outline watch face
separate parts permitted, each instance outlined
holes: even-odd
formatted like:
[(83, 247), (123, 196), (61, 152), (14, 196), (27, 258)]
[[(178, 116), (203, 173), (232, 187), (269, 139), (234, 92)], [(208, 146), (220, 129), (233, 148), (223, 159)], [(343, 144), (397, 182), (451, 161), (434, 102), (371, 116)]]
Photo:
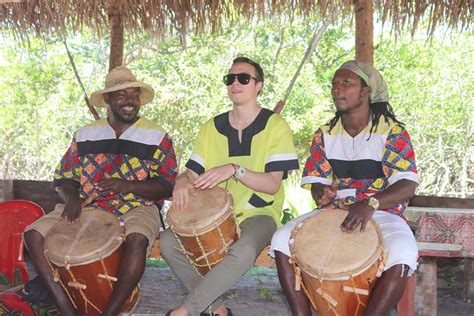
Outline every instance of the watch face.
[(245, 174), (246, 171), (244, 170), (246, 169), (240, 166), (239, 167), (236, 174), (236, 178), (238, 179), (242, 178)]
[(371, 207), (375, 210), (377, 210), (379, 207), (379, 201), (375, 198), (372, 197), (370, 198), (368, 203), (370, 207)]

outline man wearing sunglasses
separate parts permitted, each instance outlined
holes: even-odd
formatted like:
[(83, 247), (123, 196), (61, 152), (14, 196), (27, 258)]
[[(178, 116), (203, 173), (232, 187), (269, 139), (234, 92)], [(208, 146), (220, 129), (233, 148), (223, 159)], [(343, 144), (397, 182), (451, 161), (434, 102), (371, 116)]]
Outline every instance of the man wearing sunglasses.
[(234, 210), (238, 215), (237, 220), (241, 230), (240, 238), (231, 246), (227, 256), (201, 279), (184, 254), (176, 252), (177, 242), (169, 228), (161, 235), (160, 251), (174, 272), (190, 292), (182, 304), (174, 310), (169, 311), (167, 315), (199, 315), (203, 311), (216, 315), (232, 315), (232, 311), (224, 306), (220, 296), (233, 286), (246, 271), (252, 267), (258, 255), (269, 243), (274, 232), (279, 224), (284, 198), (282, 180), (286, 178), (288, 171), (298, 169), (298, 161), (290, 127), (279, 115), (270, 110), (261, 107), (257, 102), (257, 98), (263, 87), (264, 79), (263, 71), (259, 64), (245, 57), (240, 57), (235, 59), (228, 73), (224, 78), (229, 97), (233, 104), (232, 109), (213, 118), (201, 127), (191, 156), (186, 165), (185, 175), (178, 178), (173, 194), (174, 204), (178, 211), (186, 208), (189, 195), (195, 191), (219, 186), (225, 188), (232, 194), (234, 202)]

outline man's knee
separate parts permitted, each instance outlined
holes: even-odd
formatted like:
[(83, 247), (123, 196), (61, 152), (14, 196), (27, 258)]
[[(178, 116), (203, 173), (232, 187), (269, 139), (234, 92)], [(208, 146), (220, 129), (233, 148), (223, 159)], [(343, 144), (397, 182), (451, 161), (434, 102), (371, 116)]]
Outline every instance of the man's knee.
[(253, 266), (259, 254), (253, 246), (248, 244), (244, 244), (246, 245), (239, 245), (238, 249), (235, 250), (237, 251), (230, 251), (229, 255), (233, 256), (233, 261), (239, 266), (249, 268)]
[(278, 251), (288, 256), (290, 255), (290, 254), (288, 243), (291, 235), (291, 228), (290, 228), (283, 226), (283, 227), (277, 230), (273, 235), (271, 242), (271, 254), (273, 257), (274, 253), (274, 252)]
[(44, 238), (38, 231), (34, 230), (29, 230), (24, 233), (24, 239), (27, 249), (35, 249), (35, 247), (44, 242)]
[(128, 235), (127, 235), (125, 244), (127, 249), (128, 248), (135, 250), (145, 250), (148, 246), (149, 242), (146, 236), (142, 234), (138, 233), (132, 233)]
[(168, 229), (166, 230), (160, 234), (160, 252), (163, 258), (166, 260), (172, 252), (177, 252), (174, 248), (176, 241), (175, 237), (172, 232)]

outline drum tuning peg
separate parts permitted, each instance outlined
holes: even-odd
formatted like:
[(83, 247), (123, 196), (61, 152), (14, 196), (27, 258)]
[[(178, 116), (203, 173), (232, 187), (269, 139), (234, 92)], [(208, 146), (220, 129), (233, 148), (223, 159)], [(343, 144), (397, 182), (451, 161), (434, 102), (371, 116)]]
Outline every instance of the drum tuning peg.
[(116, 282), (118, 279), (115, 277), (102, 274), (98, 274), (98, 278), (104, 279), (108, 281)]
[(328, 302), (335, 307), (337, 306), (338, 302), (331, 296), (327, 293), (323, 292), (321, 288), (319, 288), (315, 291), (320, 295)]
[(301, 269), (298, 267), (296, 267), (295, 270), (295, 291), (300, 291), (301, 289)]
[(353, 293), (367, 296), (369, 295), (369, 291), (364, 289), (350, 287), (348, 286), (343, 286), (343, 291)]
[(78, 289), (80, 289), (84, 290), (88, 287), (84, 284), (83, 284), (76, 282), (68, 282), (68, 286), (71, 287)]

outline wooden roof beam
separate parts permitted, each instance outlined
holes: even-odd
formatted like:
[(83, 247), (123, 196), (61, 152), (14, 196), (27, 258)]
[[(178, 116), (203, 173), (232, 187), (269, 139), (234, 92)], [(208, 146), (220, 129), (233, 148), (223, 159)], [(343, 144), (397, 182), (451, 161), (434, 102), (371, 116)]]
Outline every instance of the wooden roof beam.
[(368, 63), (373, 65), (374, 58), (373, 57), (374, 54), (373, 49), (373, 7), (372, 0), (355, 0), (355, 28), (356, 26), (355, 38), (356, 60)]
[(124, 40), (124, 25), (123, 21), (122, 16), (119, 9), (115, 4), (116, 1), (110, 1), (108, 15), (109, 15), (110, 31), (110, 44), (109, 67), (109, 71), (123, 64)]

